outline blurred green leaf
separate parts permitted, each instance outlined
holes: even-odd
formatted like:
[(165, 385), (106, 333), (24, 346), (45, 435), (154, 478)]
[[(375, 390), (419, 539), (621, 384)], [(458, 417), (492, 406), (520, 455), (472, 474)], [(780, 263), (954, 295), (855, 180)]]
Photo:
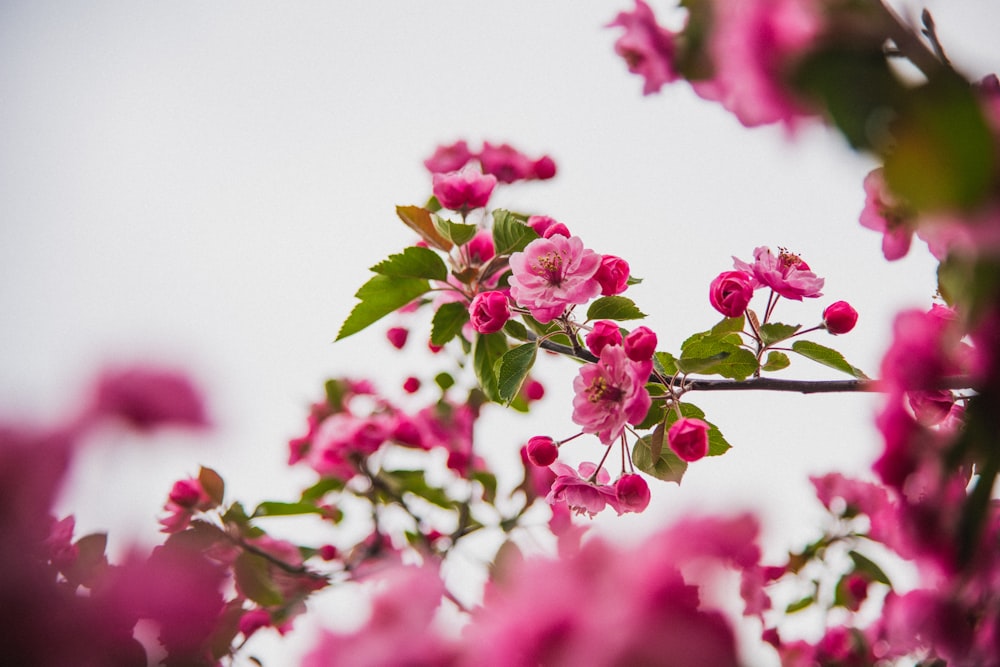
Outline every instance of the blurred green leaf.
[(276, 516), (292, 516), (310, 514), (325, 514), (326, 510), (321, 509), (312, 503), (306, 502), (290, 502), (264, 501), (259, 504), (253, 512), (252, 517)]
[(242, 551), (235, 561), (233, 568), (236, 581), (240, 591), (249, 599), (263, 606), (277, 606), (283, 603), (283, 597), (271, 577), (269, 565), (266, 559), (248, 551)]
[(225, 485), (224, 481), (218, 473), (212, 469), (202, 466), (199, 471), (198, 480), (202, 488), (211, 499), (215, 505), (219, 505), (223, 504)]
[(393, 485), (399, 493), (410, 493), (422, 498), (435, 505), (447, 509), (455, 509), (456, 501), (451, 498), (445, 490), (428, 484), (423, 470), (416, 469), (414, 470), (383, 470), (380, 474), (383, 480)]

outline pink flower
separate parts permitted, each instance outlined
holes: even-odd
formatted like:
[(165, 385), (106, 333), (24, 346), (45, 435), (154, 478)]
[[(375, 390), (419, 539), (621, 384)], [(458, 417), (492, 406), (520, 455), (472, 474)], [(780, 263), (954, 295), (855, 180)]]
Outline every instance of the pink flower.
[(532, 160), (508, 144), (495, 146), (485, 141), (484, 145), (478, 157), (484, 173), (490, 175), (495, 176), (498, 181), (505, 183), (512, 183), (516, 181), (530, 178), (534, 171), (534, 164)]
[(532, 166), (532, 177), (539, 180), (547, 180), (553, 178), (556, 174), (557, 169), (554, 160), (547, 155), (535, 160)]
[(406, 344), (408, 337), (408, 329), (401, 327), (392, 327), (386, 331), (386, 337), (393, 346), (398, 349), (402, 349)]
[(707, 455), (709, 446), (708, 437), (709, 425), (700, 419), (683, 417), (673, 423), (668, 430), (667, 436), (669, 446), (680, 459), (689, 462), (697, 461)]
[(577, 514), (586, 514), (592, 518), (609, 504), (617, 510), (619, 506), (615, 488), (609, 485), (610, 477), (602, 467), (599, 471), (594, 463), (587, 462), (581, 463), (577, 470), (556, 461), (550, 467), (557, 475), (545, 500), (551, 504), (564, 503)]
[(754, 285), (752, 276), (744, 271), (728, 271), (720, 274), (711, 282), (709, 296), (711, 305), (718, 311), (726, 317), (739, 317), (744, 314), (754, 292)]
[[(565, 225), (548, 216), (534, 215), (528, 217), (526, 224), (534, 230), (539, 236), (544, 237), (546, 232), (549, 228), (556, 227), (560, 230), (566, 229)], [(568, 237), (571, 235), (568, 232), (561, 235)]]
[(826, 308), (823, 312), (823, 325), (829, 333), (836, 335), (847, 333), (855, 327), (858, 317), (857, 311), (845, 301), (837, 301)]
[(444, 173), (457, 171), (466, 165), (473, 156), (464, 140), (461, 140), (449, 146), (438, 146), (432, 156), (423, 162), (425, 166), (431, 173)]
[(592, 326), (592, 331), (586, 335), (585, 342), (588, 348), (595, 356), (599, 356), (603, 348), (608, 345), (621, 345), (623, 341), (622, 335), (616, 323), (606, 320), (598, 320)]
[(406, 378), (403, 384), (403, 390), (407, 393), (411, 394), (417, 392), (420, 388), (421, 384), (419, 379), (415, 377), (411, 376)]
[(525, 385), (523, 391), (525, 398), (529, 401), (537, 401), (544, 397), (545, 391), (544, 385), (538, 381), (530, 378)]
[(148, 430), (161, 426), (174, 425), (192, 427), (204, 427), (208, 422), (202, 397), (187, 376), (174, 371), (145, 366), (135, 366), (129, 368), (105, 371), (98, 381), (94, 393), (93, 415), (99, 417), (113, 417), (121, 419), (137, 430)]
[(655, 333), (647, 327), (641, 325), (624, 337), (624, 349), (627, 357), (633, 361), (640, 362), (650, 361), (655, 351), (657, 343), (657, 338)]
[(615, 484), (615, 488), (619, 504), (623, 512), (632, 512), (639, 513), (645, 510), (651, 499), (650, 491), (647, 482), (638, 474), (628, 474), (621, 477)]
[(601, 294), (607, 296), (620, 294), (626, 290), (631, 268), (626, 261), (613, 255), (603, 255), (601, 264), (594, 278), (601, 284)]
[(499, 291), (488, 291), (478, 293), (473, 299), (469, 308), (472, 326), (478, 333), (488, 334), (500, 331), (509, 319), (511, 314), (508, 305), (507, 295)]
[(641, 0), (636, 0), (635, 10), (631, 12), (621, 12), (607, 27), (621, 27), (626, 30), (615, 43), (614, 51), (626, 61), (629, 71), (644, 78), (643, 94), (647, 95), (659, 91), (663, 84), (671, 82), (678, 78), (674, 63), (675, 52), (674, 35), (657, 24), (652, 11), (648, 5)]
[(821, 19), (813, 0), (743, 0), (711, 3), (712, 13), (708, 45), (708, 54), (713, 71), (712, 79), (692, 82), (695, 92), (705, 99), (717, 101), (734, 114), (743, 125), (749, 127), (778, 122), (793, 127), (798, 118), (811, 112), (794, 95), (785, 80), (785, 73), (815, 41), (821, 30)]
[(594, 276), (600, 266), (601, 256), (585, 247), (579, 237), (567, 237), (556, 235), (546, 239), (537, 239), (528, 244), (523, 252), (516, 252), (511, 255), (509, 262), (512, 274), (509, 280), (512, 298), (520, 305), (530, 310), (533, 317), (542, 323), (547, 323), (561, 315), (568, 305), (585, 303), (598, 294), (601, 288)]
[(644, 419), (651, 405), (651, 399), (645, 387), (651, 367), (650, 362), (637, 362), (627, 358), (624, 348), (614, 345), (607, 345), (601, 350), (599, 362), (584, 364), (573, 384), (575, 394), (572, 420), (583, 427), (583, 432), (596, 434), (603, 444), (611, 444), (624, 432), (626, 423), (637, 424)]
[(558, 448), (551, 437), (547, 436), (534, 436), (528, 440), (527, 449), (527, 456), (529, 461), (535, 466), (544, 467), (551, 465), (556, 459), (558, 455)]
[(863, 227), (883, 233), (882, 248), (884, 257), (890, 261), (897, 260), (907, 255), (912, 239), (913, 231), (911, 224), (914, 218), (914, 212), (891, 193), (885, 181), (882, 167), (869, 172), (864, 180), (865, 204), (860, 216), (860, 222)]
[(444, 208), (462, 212), (486, 206), (497, 182), (496, 178), (489, 174), (484, 174), (474, 169), (466, 168), (461, 171), (445, 173), (446, 174), (435, 173), (433, 177), (433, 194)]
[(495, 254), (495, 249), (491, 230), (480, 230), (464, 247), (468, 255), (469, 262), (474, 265), (482, 265), (489, 261)]
[(804, 297), (815, 298), (822, 295), (821, 290), (825, 281), (814, 274), (799, 256), (782, 249), (776, 257), (769, 248), (761, 246), (754, 250), (754, 264), (750, 265), (734, 257), (734, 265), (737, 270), (752, 274), (759, 283), (768, 286), (778, 294), (793, 300), (800, 300)]

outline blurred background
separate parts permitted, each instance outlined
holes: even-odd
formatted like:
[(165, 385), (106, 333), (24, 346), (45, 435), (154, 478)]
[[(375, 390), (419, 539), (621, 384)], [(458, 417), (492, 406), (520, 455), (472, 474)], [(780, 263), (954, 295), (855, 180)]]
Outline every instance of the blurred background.
[[(554, 216), (597, 251), (624, 257), (644, 283), (630, 290), (666, 350), (677, 351), (684, 337), (718, 321), (706, 297), (710, 280), (762, 244), (797, 251), (826, 282), (823, 299), (779, 307), (778, 320), (812, 326), (831, 301), (846, 299), (862, 314), (855, 332), (835, 340), (816, 337), (874, 376), (898, 309), (929, 306), (936, 289), (932, 258), (918, 241), (906, 259), (889, 265), (881, 257), (879, 235), (859, 227), (863, 176), (875, 165), (822, 127), (744, 129), (722, 108), (696, 98), (682, 82), (648, 98), (611, 48), (619, 31), (603, 27), (630, 2), (337, 2), (0, 2), (0, 419), (49, 423), (72, 415), (98, 368), (147, 360), (189, 370), (207, 392), (215, 428), (205, 435), (163, 433), (150, 442), (111, 435), (86, 450), (61, 506), (77, 515), (78, 533), (110, 529), (116, 548), (157, 540), (156, 516), (173, 481), (211, 465), (223, 475), (234, 500), (289, 499), (311, 474), (286, 467), (287, 439), (304, 431), (307, 408), (330, 376), (370, 377), (390, 396), (401, 398), (405, 376), (433, 377), (442, 359), (427, 356), (419, 330), (400, 354), (384, 338), (392, 318), (338, 344), (332, 342), (372, 264), (415, 240), (394, 215), (394, 205), (424, 203), (431, 184), (422, 162), (440, 142), (509, 142), (531, 156), (550, 154), (560, 167), (556, 180), (499, 188), (492, 205)], [(631, 541), (682, 513), (752, 509), (764, 516), (768, 550), (774, 557), (814, 536), (818, 511), (806, 475), (834, 470), (863, 472), (879, 451), (871, 422), (878, 397), (715, 393), (691, 396), (735, 445), (727, 455), (692, 466), (681, 487), (653, 483), (653, 504), (643, 516), (598, 517), (597, 531)], [(487, 411), (477, 431), (477, 446), (492, 462), (515, 461), (519, 446), (532, 434), (570, 435), (572, 364), (543, 358), (536, 370), (549, 392), (533, 417)], [(1000, 67), (1000, 5), (993, 0), (927, 1), (950, 57), (976, 79)], [(832, 370), (793, 359), (792, 377), (834, 378)], [(581, 441), (568, 457), (595, 458), (597, 443)], [(660, 19), (670, 23), (670, 3), (653, 2)], [(901, 5), (903, 14), (917, 16), (921, 5)]]

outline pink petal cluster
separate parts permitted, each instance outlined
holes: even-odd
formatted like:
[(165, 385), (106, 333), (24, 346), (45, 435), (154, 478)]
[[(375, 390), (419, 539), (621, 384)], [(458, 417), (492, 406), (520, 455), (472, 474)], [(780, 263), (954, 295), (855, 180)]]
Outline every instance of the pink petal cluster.
[(644, 419), (651, 405), (651, 398), (645, 386), (653, 365), (648, 361), (634, 361), (628, 357), (624, 348), (617, 345), (606, 345), (600, 352), (598, 362), (583, 365), (573, 383), (574, 395), (572, 421), (583, 427), (583, 432), (596, 434), (603, 444), (611, 444), (621, 436), (627, 423), (638, 424)]
[(443, 207), (452, 210), (466, 212), (473, 209), (485, 207), (497, 183), (497, 179), (492, 175), (483, 173), (471, 168), (465, 168), (460, 171), (445, 173), (434, 173), (433, 178), (433, 193)]
[(812, 113), (791, 91), (785, 77), (793, 65), (813, 45), (823, 29), (820, 6), (815, 0), (718, 0), (711, 3), (712, 15), (708, 31), (708, 53), (713, 71), (711, 79), (693, 82), (694, 91), (705, 99), (717, 101), (734, 114), (744, 126), (750, 127), (779, 122), (792, 128), (801, 117)]
[(769, 287), (776, 293), (786, 298), (799, 301), (803, 298), (814, 298), (822, 296), (821, 290), (825, 281), (815, 275), (800, 257), (783, 249), (776, 256), (768, 247), (762, 246), (754, 249), (754, 264), (749, 264), (734, 257), (734, 266), (737, 270), (752, 275), (757, 282), (756, 288), (763, 286)]
[(92, 417), (121, 419), (137, 430), (148, 430), (163, 426), (203, 427), (208, 423), (205, 406), (201, 394), (187, 376), (178, 372), (161, 368), (144, 366), (134, 366), (126, 368), (105, 371), (98, 380), (94, 392)]
[(601, 264), (594, 278), (601, 284), (601, 295), (608, 296), (620, 294), (627, 289), (630, 272), (629, 264), (621, 258), (611, 255), (603, 255)]
[(432, 156), (423, 162), (425, 166), (432, 174), (440, 174), (457, 171), (465, 167), (473, 160), (478, 160), (482, 173), (494, 176), (499, 182), (510, 183), (520, 180), (545, 180), (553, 178), (556, 174), (557, 169), (555, 161), (547, 155), (534, 159), (506, 143), (497, 145), (486, 142), (478, 153), (470, 150), (466, 141), (462, 140), (450, 145), (438, 146)]
[(425, 167), (433, 174), (453, 172), (458, 171), (464, 167), (470, 160), (474, 158), (474, 154), (470, 151), (466, 141), (461, 140), (449, 145), (438, 146), (432, 156), (424, 161)]
[(707, 423), (700, 419), (695, 418), (681, 417), (674, 422), (667, 431), (668, 445), (681, 460), (689, 462), (697, 461), (707, 455), (709, 446), (708, 432), (710, 427)]
[(675, 54), (674, 34), (658, 25), (651, 9), (643, 0), (636, 0), (635, 10), (628, 12), (621, 12), (607, 27), (623, 27), (625, 31), (616, 41), (614, 47), (616, 53), (626, 61), (629, 71), (644, 78), (643, 94), (648, 95), (659, 91), (664, 84), (674, 81), (678, 78), (674, 62)]
[(488, 334), (500, 331), (509, 319), (511, 314), (508, 305), (508, 298), (506, 294), (500, 291), (488, 291), (478, 293), (473, 299), (469, 307), (470, 319), (474, 330), (482, 334)]
[(860, 216), (860, 224), (864, 227), (883, 234), (882, 251), (885, 258), (890, 261), (897, 260), (907, 255), (912, 240), (914, 212), (891, 193), (885, 181), (883, 169), (877, 168), (869, 173), (864, 180), (865, 203)]
[(713, 280), (710, 286), (709, 295), (711, 305), (718, 311), (726, 317), (740, 317), (744, 314), (754, 293), (754, 280), (751, 275), (743, 271), (728, 271), (722, 273)]
[(621, 514), (622, 510), (618, 500), (616, 488), (609, 484), (610, 476), (602, 467), (599, 471), (594, 463), (587, 462), (581, 463), (577, 469), (556, 461), (550, 467), (557, 475), (546, 498), (549, 503), (555, 505), (561, 504), (578, 514), (585, 514), (592, 517), (609, 505)]
[(602, 286), (594, 277), (601, 264), (601, 255), (584, 247), (582, 240), (578, 237), (566, 237), (558, 234), (547, 238), (536, 239), (527, 245), (523, 252), (516, 252), (511, 255), (509, 262), (512, 273), (509, 280), (512, 297), (516, 303), (530, 311), (533, 317), (542, 323), (547, 323), (563, 314), (568, 305), (585, 303), (599, 294)]

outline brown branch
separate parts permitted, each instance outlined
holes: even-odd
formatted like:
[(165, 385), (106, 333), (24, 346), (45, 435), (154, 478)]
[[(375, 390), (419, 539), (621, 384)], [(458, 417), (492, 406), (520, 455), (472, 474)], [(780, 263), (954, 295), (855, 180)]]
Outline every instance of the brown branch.
[(883, 20), (888, 38), (892, 40), (899, 54), (905, 57), (929, 79), (945, 70), (953, 70), (948, 62), (939, 58), (937, 53), (919, 37), (919, 33), (902, 20), (897, 12), (883, 0), (872, 0), (870, 4), (874, 10)]

